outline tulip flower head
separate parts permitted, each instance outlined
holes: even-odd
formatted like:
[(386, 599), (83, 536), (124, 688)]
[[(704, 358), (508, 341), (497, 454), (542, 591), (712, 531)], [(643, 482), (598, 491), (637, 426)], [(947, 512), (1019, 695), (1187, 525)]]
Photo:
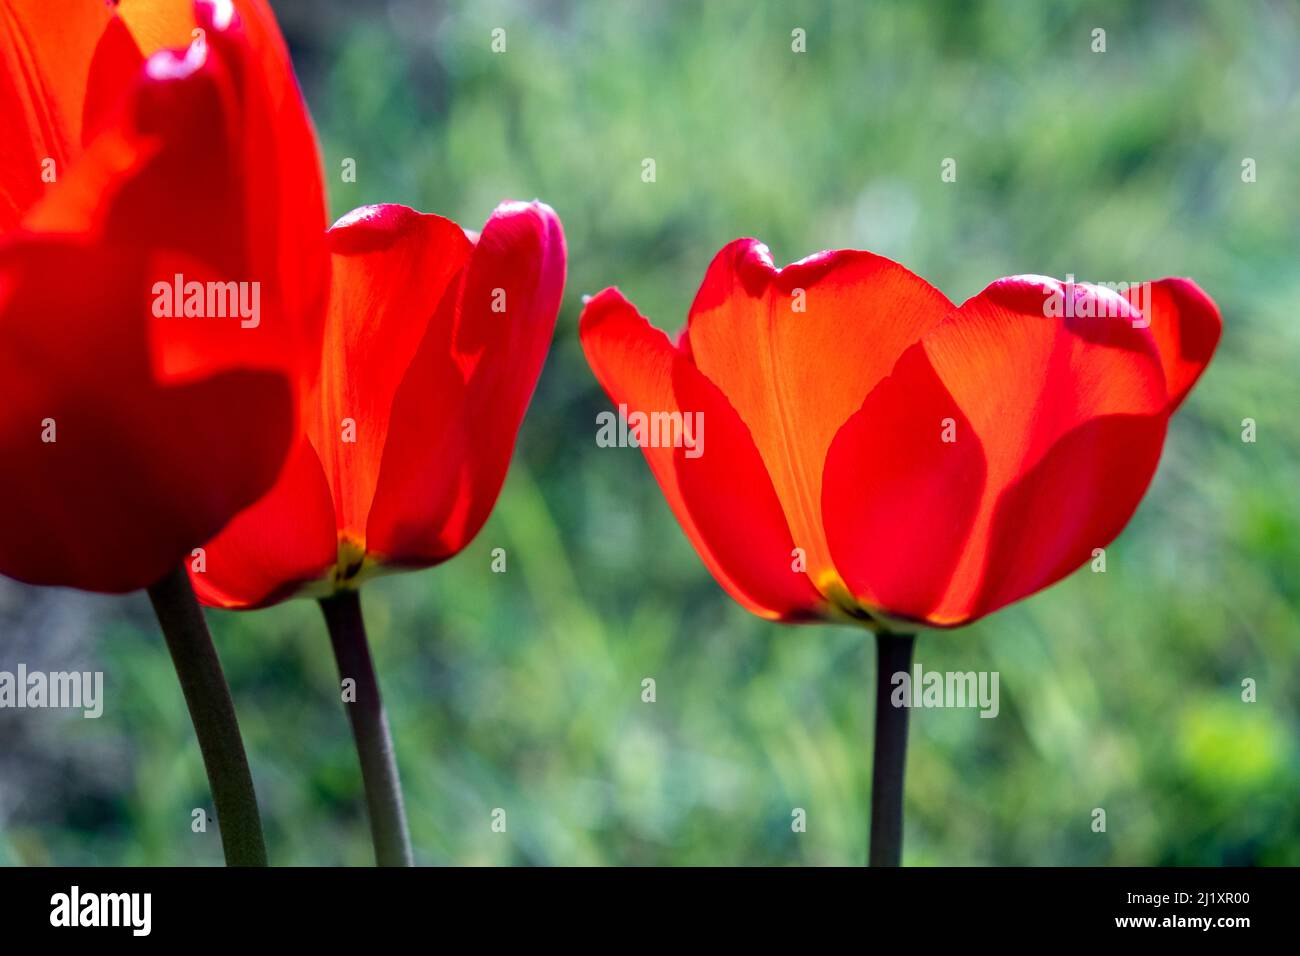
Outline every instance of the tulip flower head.
[(207, 545), (204, 563), (191, 569), (195, 591), (206, 604), (230, 608), (260, 607), (296, 596), (323, 598), (384, 571), (431, 566), (459, 553), (484, 524), (503, 484), (517, 433), (549, 347), (563, 288), (566, 249), (560, 223), (553, 211), (542, 203), (506, 203), (497, 208), (478, 236), (466, 232), (449, 220), (396, 205), (365, 206), (344, 216), (327, 233), (332, 259), (332, 283), (320, 373), (302, 394), (303, 425), (294, 451), (273, 490)]
[(677, 342), (652, 327), (615, 288), (588, 301), (579, 326), (587, 359), (612, 402), (635, 411), (704, 415), (710, 443), (702, 456), (662, 445), (642, 449), (675, 515), (713, 576), (744, 607), (765, 618), (794, 622), (850, 619), (888, 630), (961, 626), (1050, 585), (1079, 567), (1118, 535), (1136, 509), (1157, 467), (1169, 418), (1209, 362), (1222, 328), (1216, 305), (1189, 279), (1164, 279), (1125, 295), (1102, 287), (1024, 275), (1000, 279), (959, 306), (900, 264), (864, 251), (826, 251), (777, 270), (763, 244), (746, 238), (729, 244), (712, 261)]
[[(0, 487), (9, 511), (0, 537), (0, 572), (33, 583), (122, 592), (153, 584), (271, 487), (292, 445), (298, 378), (317, 366), (330, 263), (323, 239), (324, 199), (315, 137), (274, 20), (261, 0), (105, 4), (92, 0), (0, 1), (0, 118), (6, 131), (0, 161)], [(177, 308), (159, 306), (162, 287), (195, 291)], [(251, 291), (256, 295), (256, 325), (238, 309)]]

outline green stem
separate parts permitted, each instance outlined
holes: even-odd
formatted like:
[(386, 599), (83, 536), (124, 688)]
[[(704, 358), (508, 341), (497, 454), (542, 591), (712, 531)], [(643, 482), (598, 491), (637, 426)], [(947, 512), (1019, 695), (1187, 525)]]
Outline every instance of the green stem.
[(872, 867), (899, 866), (901, 862), (903, 827), (903, 792), (908, 726), (909, 707), (894, 707), (891, 702), (891, 677), (897, 672), (910, 672), (915, 636), (881, 632), (876, 635), (877, 649), (877, 665), (869, 862)]
[(227, 866), (267, 866), (267, 857), (253, 784), (229, 690), (202, 613), (184, 567), (180, 565), (147, 590), (168, 647), (199, 742), (213, 799)]
[(355, 699), (345, 702), (361, 767), (377, 864), (381, 866), (412, 866), (413, 858), (392, 740), (369, 650), (358, 591), (346, 590), (319, 601), (328, 627), (340, 677), (355, 681)]

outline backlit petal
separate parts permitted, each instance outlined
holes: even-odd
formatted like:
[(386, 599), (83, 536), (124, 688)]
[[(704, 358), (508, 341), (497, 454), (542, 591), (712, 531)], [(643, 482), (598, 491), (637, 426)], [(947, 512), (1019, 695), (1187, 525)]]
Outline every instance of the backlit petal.
[(560, 221), (549, 206), (535, 203), (505, 203), (495, 210), (478, 237), (460, 283), (444, 300), (397, 392), (367, 532), (367, 549), (380, 560), (391, 564), (422, 565), (436, 563), (458, 552), (476, 535), (487, 518), (503, 484), (518, 432), (551, 342), (564, 284), (566, 253)]
[(805, 620), (825, 612), (825, 602), (804, 573), (796, 572), (795, 544), (771, 480), (746, 426), (719, 390), (615, 289), (607, 289), (589, 301), (581, 318), (581, 341), (594, 373), (615, 405), (626, 406), (629, 413), (703, 415), (704, 427), (700, 454), (692, 458), (687, 447), (649, 446), (641, 448), (677, 520), (713, 576), (734, 599), (755, 614), (772, 619)]
[(751, 433), (797, 542), (808, 554), (810, 576), (826, 591), (836, 580), (821, 521), (822, 477), (827, 453), (838, 430), (861, 405), (874, 386), (891, 371), (901, 355), (952, 308), (948, 300), (929, 284), (895, 262), (867, 252), (849, 251), (822, 252), (777, 271), (765, 246), (750, 238), (731, 243), (716, 256), (692, 305), (686, 344), (698, 368), (723, 392)]

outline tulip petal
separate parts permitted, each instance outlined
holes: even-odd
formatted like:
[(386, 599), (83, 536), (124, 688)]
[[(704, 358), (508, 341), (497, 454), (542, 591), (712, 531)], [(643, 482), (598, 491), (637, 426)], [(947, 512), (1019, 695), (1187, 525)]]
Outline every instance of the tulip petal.
[(1042, 458), (1004, 490), (991, 517), (984, 564), (984, 578), (970, 614), (980, 617), (1044, 588), (1075, 571), (1118, 536), (1133, 515), (1157, 468), (1168, 420), (1160, 413), (1106, 415), (1080, 424), (1059, 438)]
[(827, 453), (838, 430), (860, 407), (874, 386), (892, 370), (902, 353), (951, 310), (951, 303), (929, 284), (897, 263), (864, 251), (825, 251), (777, 271), (765, 246), (753, 239), (742, 239), (728, 245), (714, 258), (692, 307), (685, 345), (698, 368), (725, 394), (750, 431), (799, 545), (807, 551), (810, 575), (825, 591), (835, 575), (821, 520), (822, 479)]
[[(1153, 338), (1141, 324), (1141, 316), (1116, 294), (1088, 286), (1063, 287), (1049, 278), (1022, 276), (997, 281), (964, 304), (922, 340), (927, 359), (951, 400), (935, 399), (937, 411), (959, 408), (970, 426), (957, 425), (956, 442), (981, 448), (987, 475), (974, 520), (965, 534), (960, 521), (945, 534), (927, 522), (940, 554), (947, 554), (956, 537), (964, 544), (943, 595), (921, 616), (914, 605), (905, 610), (938, 626), (954, 626), (983, 615), (1059, 580), (1113, 540), (1136, 508), (1155, 470), (1167, 422), (1164, 378)], [(900, 440), (894, 447), (878, 449), (880, 466), (892, 476), (871, 486), (900, 489), (892, 499), (876, 503), (874, 509), (896, 508), (915, 514), (904, 478), (925, 468), (933, 451), (923, 441)], [(1052, 295), (1074, 296), (1073, 314), (1054, 318), (1043, 303)], [(894, 538), (877, 541), (886, 551), (916, 549)], [(846, 576), (861, 580), (850, 562), (854, 556), (845, 552)], [(927, 583), (920, 604), (932, 602), (935, 586)], [(927, 487), (926, 501), (942, 500), (943, 491)], [(954, 500), (965, 493), (959, 478), (950, 489)], [(870, 602), (870, 586), (860, 596)]]
[(286, 333), (299, 341), (298, 352), (312, 359), (303, 371), (309, 381), (314, 377), (329, 286), (329, 258), (324, 232), (327, 223), (322, 165), (316, 134), (294, 73), (289, 54), (269, 5), (263, 0), (238, 0), (230, 26), (221, 28), (220, 2), (209, 15), (198, 5), (199, 18), (221, 56), (230, 64), (235, 87), (245, 109), (236, 139), (242, 148), (239, 167), (247, 185), (245, 199), (253, 227), (248, 235), (250, 274), (263, 280), (268, 300), (280, 309), (289, 327)]
[(6, 132), (0, 143), (0, 235), (16, 227), (23, 216), (67, 170), (83, 144), (83, 116), (101, 110), (109, 92), (123, 89), (143, 59), (106, 4), (81, 0), (44, 0), (40, 2), (0, 0), (0, 125)]
[(272, 10), (266, 0), (113, 0), (116, 13), (141, 53), (147, 58), (159, 50), (184, 48), (205, 34), (212, 25), (222, 31), (230, 29), (233, 21), (238, 20), (245, 31), (273, 101), (278, 103), (292, 96), (297, 90), (289, 64), (289, 57)]
[(822, 613), (826, 603), (805, 574), (792, 571), (795, 545), (775, 490), (747, 428), (721, 392), (659, 331), (653, 328), (616, 289), (608, 289), (588, 301), (579, 324), (582, 343), (592, 369), (612, 401), (634, 413), (702, 414), (706, 426), (699, 456), (691, 458), (684, 447), (643, 446), (642, 451), (680, 525), (715, 579), (736, 601), (752, 612), (769, 619), (806, 620)]
[(295, 374), (315, 376), (328, 284), (323, 188), (314, 135), (285, 57), (269, 77), (262, 72), (269, 61), (260, 49), (262, 23), (247, 24), (221, 3), (198, 3), (196, 9), (206, 42), (153, 54), (129, 90), (118, 123), (95, 139), (58, 186), (29, 211), (22, 224), (30, 231), (93, 234), (109, 244), (168, 250), (171, 256), (150, 282), (171, 282), (178, 273), (186, 280), (243, 283), (249, 312), (230, 321), (185, 322), (155, 321), (151, 332), (156, 373), (169, 380), (191, 380), (229, 365), (282, 368), (288, 359), (303, 358)]
[(1164, 278), (1143, 286), (1129, 289), (1126, 295), (1130, 303), (1144, 312), (1158, 347), (1165, 375), (1171, 414), (1179, 407), (1211, 359), (1221, 336), (1222, 322), (1217, 306), (1193, 281), (1182, 278)]
[(6, 510), (0, 542), (0, 572), (34, 584), (65, 585), (106, 592), (123, 592), (153, 583), (272, 485), (290, 441), (294, 421), (292, 393), (284, 376), (248, 370), (227, 371), (184, 385), (161, 385), (150, 375), (146, 323), (146, 276), (153, 267), (133, 249), (110, 250), (65, 239), (29, 239), (0, 249), (0, 389), (0, 442), (5, 464), (0, 471), (0, 499)]
[(907, 351), (891, 374), (882, 380), (838, 433), (828, 453), (823, 483), (823, 517), (835, 566), (852, 595), (869, 608), (886, 610), (891, 617), (924, 620), (944, 595), (976, 517), (984, 491), (986, 470), (983, 448), (966, 417), (936, 373), (920, 342)]
[(380, 474), (380, 463), (389, 435), (394, 399), (439, 306), (469, 258), (472, 247), (461, 229), (449, 220), (394, 204), (359, 208), (343, 217), (329, 232), (333, 274), (321, 377), (304, 403), (303, 419), (332, 487), (338, 534), (364, 549), (367, 522)]
[(485, 522), (503, 484), (521, 422), (535, 387), (552, 338), (564, 283), (566, 249), (559, 219), (547, 205), (536, 203), (505, 203), (495, 210), (476, 241), (458, 289), (444, 300), (398, 390), (367, 528), (367, 549), (380, 560), (391, 564), (425, 565), (444, 560), (465, 547)]
[(197, 596), (206, 605), (233, 609), (246, 609), (269, 606), (296, 594), (307, 586), (330, 575), (337, 563), (338, 547), (333, 496), (317, 453), (305, 436), (298, 440), (274, 486), (267, 494), (235, 517), (205, 548), (205, 568), (196, 572), (191, 561), (191, 578)]
[[(194, 38), (193, 32), (200, 24), (195, 15), (196, 0), (115, 0), (114, 7), (119, 18), (125, 25), (142, 54), (147, 57), (162, 49), (180, 49), (189, 45)], [(207, 6), (212, 7), (216, 5), (209, 0)], [(221, 20), (229, 15), (223, 11)]]

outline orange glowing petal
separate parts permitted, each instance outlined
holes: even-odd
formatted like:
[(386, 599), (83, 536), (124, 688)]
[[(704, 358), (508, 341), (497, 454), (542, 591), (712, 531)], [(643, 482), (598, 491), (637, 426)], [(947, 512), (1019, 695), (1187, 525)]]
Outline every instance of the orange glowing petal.
[(751, 612), (770, 619), (808, 620), (826, 613), (826, 602), (805, 574), (796, 570), (795, 543), (775, 490), (750, 433), (721, 391), (614, 289), (608, 289), (588, 301), (581, 318), (580, 332), (584, 350), (594, 373), (613, 402), (631, 412), (701, 414), (704, 419), (703, 444), (697, 457), (690, 457), (687, 448), (648, 444), (641, 449), (679, 523), (713, 576), (734, 599)]
[(823, 587), (836, 577), (821, 522), (822, 472), (833, 437), (905, 351), (952, 308), (950, 301), (929, 284), (898, 264), (865, 251), (821, 252), (777, 271), (765, 246), (751, 238), (731, 242), (713, 260), (692, 306), (685, 344), (699, 370), (721, 390), (750, 431), (798, 545), (807, 552), (810, 577)]

